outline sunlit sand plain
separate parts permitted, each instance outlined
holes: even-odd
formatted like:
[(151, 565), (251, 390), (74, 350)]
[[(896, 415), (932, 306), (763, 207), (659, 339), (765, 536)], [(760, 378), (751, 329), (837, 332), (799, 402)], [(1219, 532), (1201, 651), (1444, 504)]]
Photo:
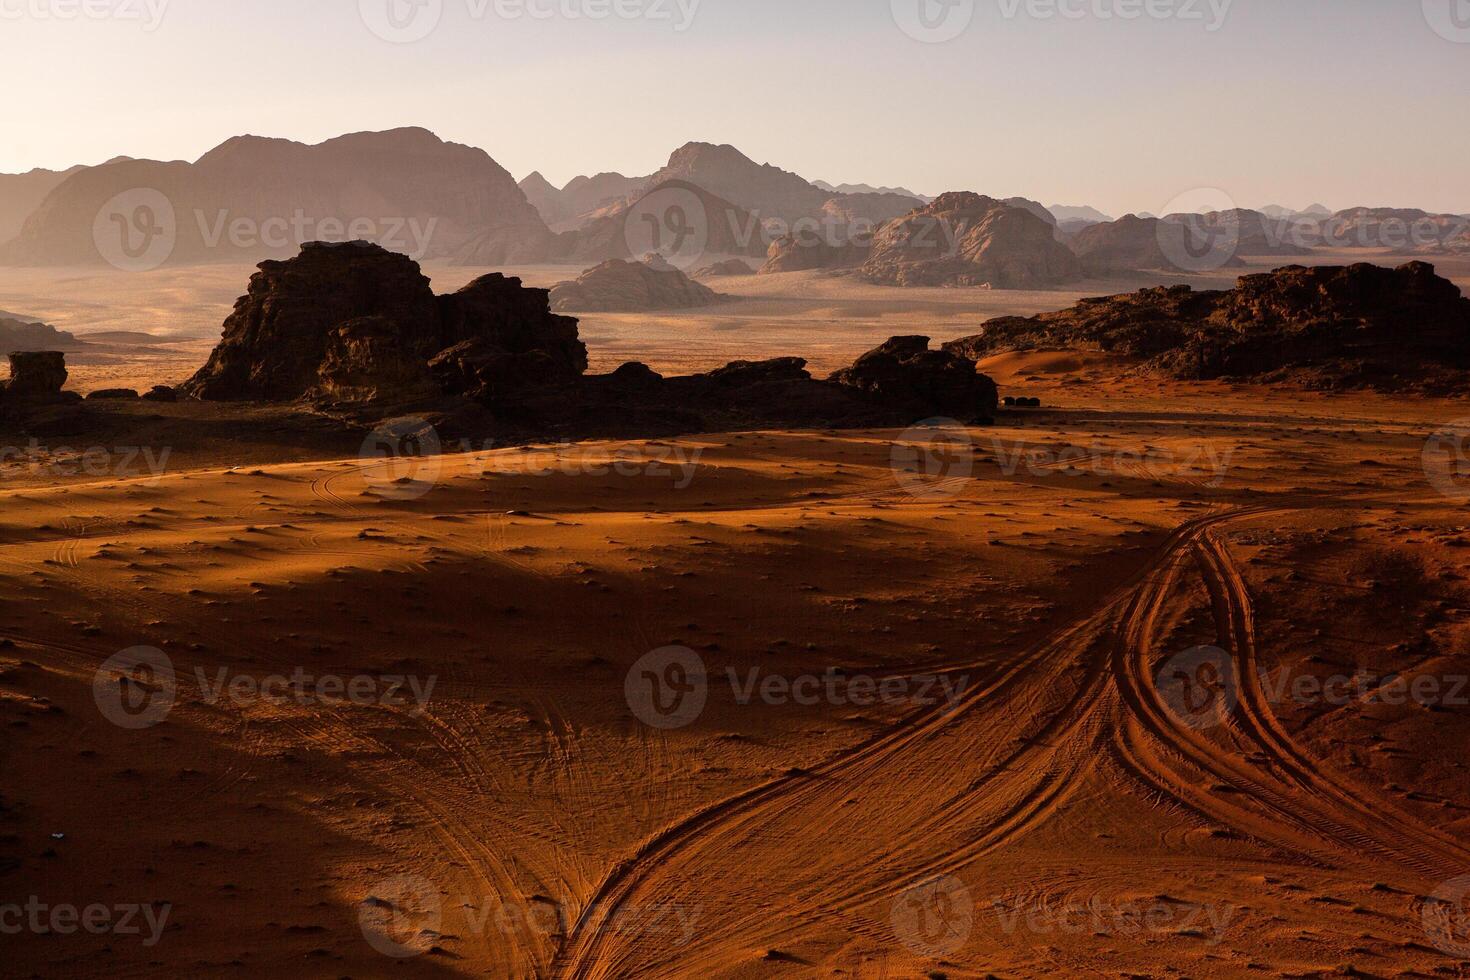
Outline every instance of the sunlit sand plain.
[[(1454, 976), (1464, 960), (1434, 894), (1470, 871), (1469, 707), (1442, 701), (1303, 698), (1296, 677), (1455, 673), (1425, 650), (1466, 651), (1470, 485), (1425, 440), (1469, 411), (1463, 402), (1157, 382), (1099, 355), (1041, 352), (983, 364), (1009, 393), (1042, 397), (1044, 410), (1003, 414), (994, 427), (944, 431), (943, 452), (917, 453), (933, 433), (780, 431), (456, 453), (405, 475), (333, 444), (284, 451), (265, 438), (172, 445), (165, 466), (116, 476), (8, 464), (0, 490), (1, 833), (22, 861), (6, 886), (59, 901), (168, 904), (154, 944), (114, 935), (15, 945), (9, 975), (144, 976), (167, 964), (192, 975), (677, 977)], [(1087, 283), (1066, 292), (886, 289), (798, 273), (711, 281), (742, 301), (690, 314), (585, 317), (595, 371), (635, 358), (670, 373), (798, 352), (826, 372), (893, 334), (962, 337), (992, 315), (1038, 312), (1140, 283)], [(3, 271), (0, 303), (75, 331), (138, 330), (167, 338), (166, 352), (73, 366), (75, 388), (178, 382), (202, 361), (249, 269), (211, 266), (128, 277)], [(93, 680), (103, 660), (138, 645), (165, 650), (179, 674), (174, 708), (161, 725), (129, 731), (99, 718)], [(707, 703), (683, 728), (649, 726), (629, 704), (626, 678), (643, 657), (672, 645), (694, 651), (708, 674)], [(289, 673), (302, 666), (318, 675), (412, 678), (422, 698), (304, 704), (210, 697), (217, 679)], [(1222, 650), (1240, 708), (1227, 724), (1183, 723), (1167, 688), (1172, 659), (1207, 646)], [(833, 678), (847, 698), (741, 697), (748, 679)], [(429, 268), (440, 292), (469, 280), (477, 270)], [(854, 677), (889, 684), (895, 698), (855, 698)], [(569, 270), (536, 268), (526, 281), (549, 286)]]

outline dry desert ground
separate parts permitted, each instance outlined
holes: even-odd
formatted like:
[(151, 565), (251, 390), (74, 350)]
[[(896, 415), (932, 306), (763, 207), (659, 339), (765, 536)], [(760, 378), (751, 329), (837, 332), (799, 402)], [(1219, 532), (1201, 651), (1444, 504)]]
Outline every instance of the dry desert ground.
[[(1464, 898), (1470, 890), (1470, 670), (1470, 470), (1449, 433), (1470, 411), (1464, 402), (1157, 381), (1094, 355), (1042, 352), (984, 363), (1006, 392), (1042, 397), (1044, 409), (1003, 413), (994, 427), (885, 431), (757, 431), (621, 443), (451, 448), (445, 457), (382, 461), (328, 430), (284, 445), (219, 411), (216, 436), (172, 443), (174, 406), (138, 404), (132, 459), (95, 470), (57, 448), (0, 465), (0, 882), (6, 893), (135, 915), (138, 931), (0, 936), (4, 976), (641, 977), (1454, 977), (1470, 969)], [(827, 371), (894, 333), (961, 337), (990, 315), (1047, 310), (1136, 283), (1091, 283), (1067, 293), (882, 289), (809, 273), (720, 281), (741, 302), (685, 315), (589, 315), (581, 327), (598, 371), (638, 358), (663, 371), (703, 369), (736, 357), (801, 353)], [(158, 342), (73, 365), (73, 388), (179, 381), (202, 361), (248, 270), (207, 266), (128, 277), (4, 271), (0, 296), (66, 330), (143, 331)], [(173, 674), (103, 669), (112, 657), (142, 648), (162, 651)], [(474, 270), (429, 269), (441, 292)], [(549, 286), (567, 271), (539, 268), (526, 281)]]

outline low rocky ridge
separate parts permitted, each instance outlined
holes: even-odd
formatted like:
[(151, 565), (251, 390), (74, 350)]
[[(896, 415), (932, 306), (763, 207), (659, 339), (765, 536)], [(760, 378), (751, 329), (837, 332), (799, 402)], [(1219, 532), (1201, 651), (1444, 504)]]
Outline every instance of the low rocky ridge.
[(1233, 290), (1196, 292), (1187, 286), (1159, 287), (1125, 295), (1088, 299), (1069, 309), (1033, 317), (1006, 317), (988, 321), (980, 334), (945, 345), (946, 351), (977, 360), (1003, 351), (1049, 349), (1095, 349), (1141, 359), (1145, 369), (1180, 379), (1236, 378), (1257, 381), (1289, 381), (1317, 388), (1462, 392), (1470, 377), (1470, 302), (1429, 264), (1414, 262), (1395, 269), (1363, 264), (1341, 267), (1287, 267), (1241, 278)]
[(51, 326), (9, 314), (0, 313), (0, 354), (22, 351), (74, 350), (87, 346), (70, 333), (58, 330)]
[[(416, 263), (370, 244), (332, 245), (313, 243), (288, 262), (265, 261), (224, 326), (224, 336), (205, 368), (183, 387), (185, 393), (204, 400), (317, 401), (369, 422), (394, 412), (417, 411), (443, 424), (445, 431), (508, 438), (551, 435), (636, 437), (757, 425), (845, 426), (905, 425), (936, 416), (976, 422), (990, 418), (998, 405), (995, 385), (961, 354), (929, 350), (927, 338), (897, 338), (826, 380), (813, 379), (801, 358), (735, 363), (707, 374), (665, 379), (637, 362), (600, 377), (586, 375), (587, 353), (578, 336), (576, 319), (551, 313), (549, 291), (524, 288), (517, 279), (487, 275), (451, 295), (435, 297)], [(642, 265), (645, 274), (669, 275)]]
[(1056, 239), (1055, 227), (1028, 209), (970, 192), (949, 192), (903, 218), (887, 223), (874, 234), (870, 253), (860, 270), (861, 277), (871, 283), (906, 286), (984, 286), (1011, 289), (1034, 289), (1068, 282), (1081, 278), (1081, 266), (1073, 252)]
[(664, 378), (640, 363), (625, 364), (610, 374), (585, 376), (567, 384), (526, 388), (510, 403), (491, 404), (500, 422), (514, 424), (521, 432), (558, 434), (570, 437), (642, 437), (754, 427), (895, 427), (938, 418), (981, 423), (993, 418), (998, 402), (995, 383), (977, 372), (973, 360), (948, 352), (928, 349), (927, 337), (896, 338), (828, 379), (813, 378), (803, 358), (787, 357), (755, 362), (738, 361), (702, 375)]
[(556, 312), (633, 312), (701, 307), (727, 301), (731, 298), (690, 279), (681, 271), (655, 255), (637, 263), (613, 259), (586, 271), (575, 280), (559, 284), (550, 291), (551, 309)]

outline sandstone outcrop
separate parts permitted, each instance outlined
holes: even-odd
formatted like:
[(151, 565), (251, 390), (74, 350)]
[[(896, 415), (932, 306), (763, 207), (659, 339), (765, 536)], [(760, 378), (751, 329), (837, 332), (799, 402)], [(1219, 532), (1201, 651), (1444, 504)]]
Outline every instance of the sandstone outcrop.
[(870, 241), (857, 241), (835, 244), (815, 233), (785, 235), (769, 246), (767, 260), (760, 270), (760, 274), (770, 274), (816, 270), (833, 270), (856, 269), (866, 262), (871, 252)]
[(55, 351), (34, 351), (30, 352), (13, 352), (9, 353), (10, 377), (4, 387), (4, 400), (27, 404), (39, 404), (64, 400), (62, 389), (68, 378), (64, 353)]
[(1055, 228), (1028, 209), (969, 192), (949, 192), (928, 205), (882, 227), (873, 237), (871, 253), (861, 268), (861, 277), (872, 283), (905, 286), (986, 286), (994, 288), (1036, 289), (1072, 281), (1080, 277), (1082, 269), (1075, 255), (1055, 238)]
[(862, 358), (852, 367), (823, 380), (811, 377), (804, 359), (791, 357), (735, 362), (705, 374), (664, 378), (638, 362), (626, 364), (610, 374), (584, 376), (569, 382), (522, 389), (514, 399), (489, 399), (497, 420), (514, 422), (521, 434), (562, 435), (572, 438), (654, 436), (737, 428), (792, 426), (810, 427), (907, 426), (941, 416), (967, 422), (984, 422), (992, 417), (997, 403), (994, 382), (977, 372), (973, 361), (944, 351), (928, 351), (925, 338), (895, 338)]
[(612, 259), (586, 271), (574, 281), (561, 283), (550, 291), (551, 309), (558, 312), (633, 312), (701, 307), (727, 301), (731, 298), (690, 279), (677, 269), (654, 257), (641, 263)]
[(670, 180), (653, 186), (630, 200), (608, 208), (576, 230), (558, 236), (553, 250), (557, 261), (588, 265), (612, 259), (639, 259), (650, 250), (663, 250), (686, 259), (685, 266), (702, 263), (709, 257), (729, 256), (758, 258), (766, 254), (767, 240), (760, 218), (743, 207), (688, 181)]
[(264, 261), (224, 326), (222, 339), (205, 366), (183, 386), (184, 393), (205, 400), (288, 401), (312, 395), (350, 401), (411, 398), (429, 389), (429, 362), (446, 349), (473, 339), (508, 353), (542, 352), (575, 373), (586, 368), (586, 349), (577, 339), (575, 321), (549, 313), (546, 290), (523, 289), (519, 280), (494, 274), (479, 278), (456, 293), (437, 298), (416, 262), (368, 243), (309, 243), (291, 261)]
[(908, 407), (911, 412), (922, 412), (964, 420), (988, 417), (994, 413), (998, 404), (998, 392), (993, 380), (976, 372), (975, 360), (949, 350), (929, 350), (930, 337), (906, 336), (893, 338), (859, 358), (852, 367), (832, 375), (833, 382), (861, 390), (888, 405)]
[(694, 278), (712, 278), (754, 275), (757, 270), (747, 262), (741, 259), (732, 258), (701, 268), (694, 273)]
[(415, 351), (413, 326), (385, 316), (365, 316), (345, 322), (330, 332), (317, 371), (317, 383), (307, 392), (310, 396), (346, 402), (368, 402), (396, 399), (406, 400), (433, 394), (436, 389), (426, 359)]
[(1263, 381), (1290, 381), (1322, 389), (1372, 388), (1386, 390), (1463, 391), (1470, 368), (1470, 303), (1453, 283), (1436, 275), (1432, 265), (1415, 262), (1393, 269), (1364, 264), (1342, 267), (1285, 267), (1270, 273), (1242, 277), (1233, 290), (1196, 292), (1187, 286), (1159, 287), (1130, 294), (1085, 300), (1070, 309), (1033, 317), (1007, 317), (988, 321), (980, 334), (945, 345), (945, 349), (976, 360), (1007, 350), (1096, 349), (1139, 359), (1144, 369), (1180, 379), (1236, 378)]
[[(1191, 232), (1187, 224), (1152, 218), (1142, 218), (1130, 214), (1111, 222), (1092, 224), (1076, 232), (1069, 243), (1089, 276), (1107, 276), (1159, 270), (1179, 273), (1189, 271), (1180, 262), (1188, 263), (1188, 256), (1199, 251), (1188, 241)], [(1243, 266), (1245, 261), (1233, 255), (1220, 255), (1220, 263), (1234, 267)]]

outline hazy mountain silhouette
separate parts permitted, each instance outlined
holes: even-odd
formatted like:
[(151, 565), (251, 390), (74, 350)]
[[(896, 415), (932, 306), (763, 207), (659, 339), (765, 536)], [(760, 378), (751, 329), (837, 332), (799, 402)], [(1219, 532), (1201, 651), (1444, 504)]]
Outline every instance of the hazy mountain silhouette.
[(19, 235), (0, 249), (0, 262), (13, 265), (93, 264), (113, 257), (98, 250), (172, 235), (171, 263), (230, 261), (296, 254), (302, 241), (366, 239), (414, 256), (490, 264), (544, 260), (553, 235), (509, 174), (481, 149), (446, 142), (424, 129), (410, 128), (378, 133), (350, 134), (315, 145), (251, 136), (234, 137), (193, 163), (126, 160), (77, 171), (59, 183), (26, 221)]
[(32, 214), (50, 192), (70, 176), (85, 168), (78, 166), (62, 171), (35, 169), (23, 174), (0, 174), (0, 243), (8, 242), (20, 232), (26, 218)]

